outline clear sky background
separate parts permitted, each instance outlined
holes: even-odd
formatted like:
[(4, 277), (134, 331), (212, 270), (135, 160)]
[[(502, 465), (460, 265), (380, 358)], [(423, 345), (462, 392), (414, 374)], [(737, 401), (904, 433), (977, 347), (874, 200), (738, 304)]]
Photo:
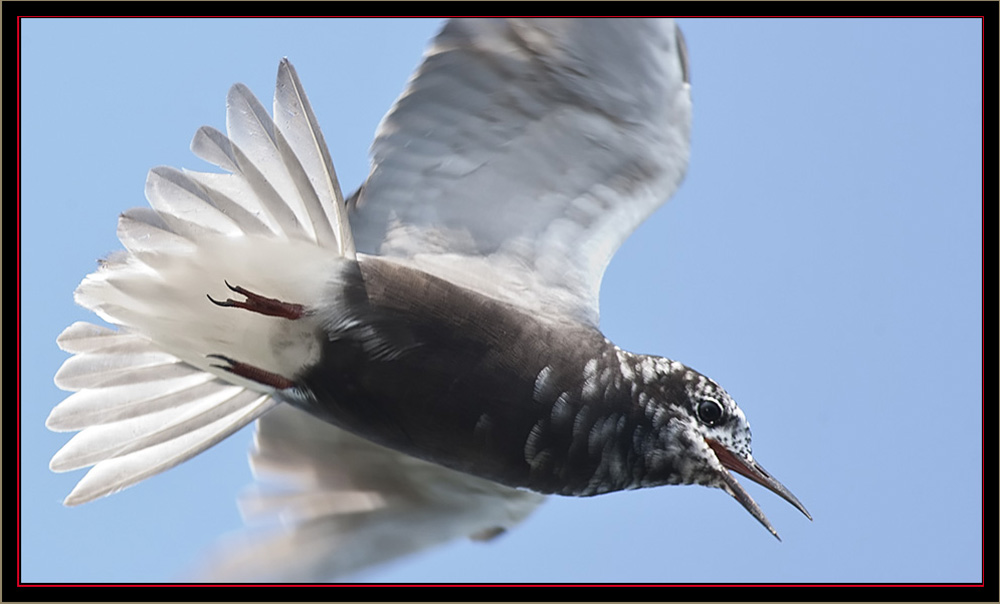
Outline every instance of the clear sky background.
[[(982, 576), (982, 34), (979, 20), (746, 20), (681, 19), (691, 57), (695, 114), (691, 168), (677, 196), (638, 229), (614, 258), (603, 281), (601, 312), (604, 332), (625, 350), (669, 356), (712, 376), (736, 398), (754, 427), (754, 453), (814, 514), (811, 523), (780, 498), (751, 483), (747, 486), (785, 540), (779, 543), (723, 491), (698, 487), (668, 487), (582, 499), (552, 498), (516, 530), (489, 544), (457, 542), (361, 575), (370, 581), (665, 582), (978, 582)], [(36, 582), (154, 582), (176, 580), (214, 539), (241, 526), (234, 497), (252, 479), (245, 459), (252, 435), (248, 428), (195, 459), (119, 494), (72, 509), (60, 503), (83, 473), (52, 474), (47, 461), (70, 436), (46, 431), (44, 418), (64, 396), (51, 379), (66, 356), (54, 342), (72, 321), (99, 319), (73, 304), (72, 291), (101, 256), (120, 248), (114, 231), (119, 212), (142, 204), (146, 170), (156, 165), (206, 169), (187, 149), (192, 135), (204, 123), (223, 129), (227, 88), (243, 81), (270, 107), (278, 60), (287, 55), (296, 66), (322, 125), (345, 193), (362, 183), (372, 134), (439, 26), (435, 20), (172, 20), (29, 20), (21, 22), (21, 580)]]

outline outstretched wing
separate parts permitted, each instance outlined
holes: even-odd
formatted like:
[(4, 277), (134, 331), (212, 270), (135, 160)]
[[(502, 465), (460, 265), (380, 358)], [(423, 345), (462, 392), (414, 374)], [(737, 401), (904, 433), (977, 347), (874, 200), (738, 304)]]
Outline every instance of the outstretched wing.
[(401, 258), (453, 282), (532, 309), (598, 325), (598, 292), (605, 266), (624, 239), (675, 191), (688, 163), (691, 108), (686, 52), (679, 29), (667, 19), (527, 19), (523, 20), (450, 20), (428, 49), (423, 62), (380, 125), (372, 149), (372, 173), (352, 203), (351, 222), (359, 251)]
[(240, 506), (246, 522), (257, 529), (245, 531), (223, 541), (198, 570), (199, 579), (217, 581), (286, 581), (307, 582), (328, 581), (376, 564), (459, 538), (487, 539), (520, 522), (544, 499), (540, 494), (513, 489), (401, 454), (352, 435), (288, 405), (281, 405), (258, 420), (251, 466), (259, 482), (241, 498)]

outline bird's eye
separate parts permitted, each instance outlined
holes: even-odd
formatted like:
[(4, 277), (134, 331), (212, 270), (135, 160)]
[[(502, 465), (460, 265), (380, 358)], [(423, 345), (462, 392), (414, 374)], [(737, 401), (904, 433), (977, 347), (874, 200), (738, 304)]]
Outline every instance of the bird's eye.
[(724, 414), (724, 410), (721, 404), (714, 400), (708, 399), (704, 399), (697, 405), (697, 412), (699, 420), (705, 424), (710, 426), (714, 425), (720, 421)]

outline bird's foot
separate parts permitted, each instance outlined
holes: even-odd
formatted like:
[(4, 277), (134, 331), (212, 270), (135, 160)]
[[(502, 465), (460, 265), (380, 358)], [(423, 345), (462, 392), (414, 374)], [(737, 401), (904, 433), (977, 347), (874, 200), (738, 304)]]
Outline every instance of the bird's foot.
[(240, 308), (264, 315), (284, 318), (292, 320), (301, 318), (305, 312), (305, 306), (298, 304), (285, 302), (277, 299), (265, 297), (250, 291), (240, 286), (232, 286), (226, 281), (226, 286), (232, 291), (246, 297), (246, 301), (241, 301), (230, 299), (223, 301), (218, 301), (207, 295), (208, 299), (218, 306)]
[(270, 372), (255, 366), (218, 354), (208, 354), (207, 358), (220, 359), (227, 364), (213, 364), (212, 367), (218, 368), (243, 378), (281, 390), (292, 388), (296, 386), (295, 382), (276, 373)]

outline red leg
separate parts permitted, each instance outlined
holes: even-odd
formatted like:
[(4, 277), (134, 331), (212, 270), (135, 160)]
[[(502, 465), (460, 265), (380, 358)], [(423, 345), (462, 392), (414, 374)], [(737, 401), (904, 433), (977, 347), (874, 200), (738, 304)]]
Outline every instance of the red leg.
[(301, 318), (305, 313), (304, 305), (285, 302), (277, 299), (265, 297), (238, 286), (232, 286), (226, 281), (226, 285), (231, 291), (246, 296), (246, 301), (241, 301), (230, 299), (223, 301), (218, 301), (207, 295), (210, 301), (218, 306), (239, 308), (260, 314), (293, 320)]
[(212, 365), (212, 367), (218, 368), (249, 380), (273, 387), (280, 390), (291, 388), (297, 386), (294, 382), (278, 374), (270, 372), (248, 364), (217, 354), (211, 354), (207, 357), (223, 360), (229, 365)]

